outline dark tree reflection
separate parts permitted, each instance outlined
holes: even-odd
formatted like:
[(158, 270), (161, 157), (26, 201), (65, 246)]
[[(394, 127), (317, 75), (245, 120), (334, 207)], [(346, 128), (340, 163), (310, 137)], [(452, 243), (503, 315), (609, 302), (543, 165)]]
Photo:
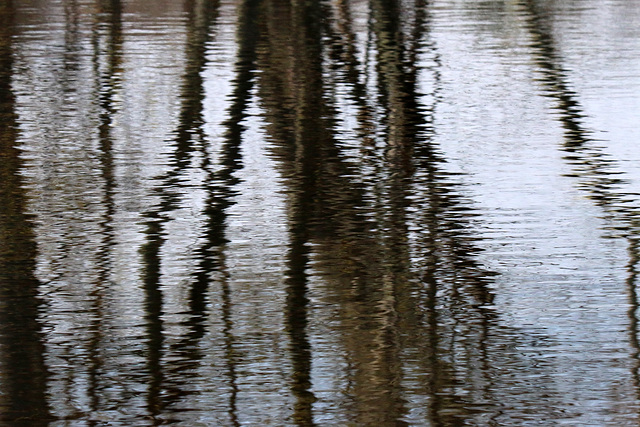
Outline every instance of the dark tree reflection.
[[(322, 299), (336, 306), (340, 316), (339, 330), (348, 368), (345, 406), (356, 423), (364, 425), (403, 425), (408, 418), (408, 398), (425, 396), (425, 421), (438, 425), (456, 425), (483, 412), (498, 415), (498, 389), (511, 386), (498, 383), (496, 359), (506, 355), (499, 354), (509, 331), (498, 326), (496, 316), (487, 308), (494, 298), (488, 288), (492, 276), (475, 261), (476, 246), (469, 222), (474, 217), (443, 166), (444, 160), (432, 140), (433, 118), (438, 96), (438, 54), (429, 37), (429, 5), (421, 1), (411, 5), (371, 1), (366, 58), (373, 58), (376, 73), (370, 76), (358, 57), (349, 2), (339, 2), (334, 6), (324, 2), (295, 3), (265, 0), (258, 49), (259, 89), (274, 157), (278, 160), (287, 188), (290, 235), (287, 314), (294, 371), (291, 390), (298, 399), (294, 418), (297, 425), (312, 425), (314, 402), (319, 398), (313, 390), (311, 365), (317, 360), (330, 356), (314, 350), (310, 343), (309, 275), (323, 278)], [(355, 107), (360, 155), (354, 162), (342, 130), (349, 102)], [(427, 75), (433, 82), (433, 93), (420, 94), (418, 79)], [(415, 59), (421, 54), (429, 57), (430, 66), (420, 67)], [(504, 365), (526, 370), (515, 358)], [(339, 100), (339, 93), (346, 84), (347, 101)], [(425, 97), (434, 100), (432, 105), (422, 104)], [(466, 387), (474, 391), (463, 398)]]
[[(460, 82), (458, 49), (474, 36), (464, 31), (508, 20), (519, 35), (524, 27), (529, 46), (518, 45), (518, 66), (528, 71), (533, 57), (541, 86), (565, 132), (560, 148), (578, 185), (613, 221), (612, 233), (629, 241), (628, 280), (630, 346), (633, 384), (638, 390), (638, 212), (623, 206), (632, 197), (619, 189), (626, 183), (612, 172), (616, 164), (592, 138), (554, 40), (552, 1), (437, 2), (428, 0), (193, 0), (159, 2), (148, 0), (65, 0), (41, 9), (16, 5), (15, 1), (0, 3), (0, 425), (45, 425), (48, 419), (81, 424), (273, 425), (454, 426), (540, 425), (540, 416), (566, 421), (581, 410), (562, 392), (577, 390), (577, 374), (564, 372), (562, 346), (535, 322), (536, 314), (513, 313), (534, 293), (509, 288), (511, 270), (499, 279), (481, 260), (492, 262), (510, 249), (481, 254), (482, 248), (501, 245), (489, 225), (528, 226), (522, 217), (488, 213), (484, 190), (466, 186), (501, 174), (469, 176), (451, 172), (465, 154), (451, 147), (477, 112), (459, 93), (506, 81), (481, 73), (478, 82)], [(480, 46), (477, 57), (492, 64), (496, 46), (488, 54)], [(459, 145), (480, 147), (485, 141), (465, 141)], [(491, 188), (517, 188), (520, 182)]]
[(554, 2), (546, 3), (535, 0), (520, 1), (521, 10), (530, 34), (532, 55), (539, 67), (545, 95), (554, 100), (558, 119), (565, 131), (564, 145), (560, 148), (565, 154), (564, 159), (573, 168), (570, 176), (576, 179), (579, 187), (588, 194), (595, 204), (602, 208), (605, 216), (613, 222), (613, 235), (625, 238), (628, 242), (629, 262), (627, 266), (628, 274), (626, 284), (629, 303), (629, 342), (635, 362), (632, 375), (637, 396), (640, 396), (640, 354), (638, 320), (638, 309), (640, 305), (637, 290), (637, 271), (640, 258), (638, 247), (638, 233), (640, 229), (640, 211), (632, 205), (637, 195), (624, 190), (626, 182), (616, 169), (617, 162), (592, 136), (593, 132), (583, 124), (584, 112), (578, 94), (571, 89), (569, 71), (563, 68), (563, 57), (557, 50), (553, 27)]
[(115, 238), (113, 224), (116, 209), (114, 199), (117, 190), (116, 185), (114, 159), (114, 139), (112, 135), (113, 118), (116, 113), (116, 105), (115, 98), (121, 86), (123, 36), (122, 31), (122, 5), (120, 0), (103, 0), (98, 3), (98, 10), (93, 37), (94, 72), (97, 78), (96, 84), (98, 103), (101, 109), (99, 117), (99, 126), (98, 131), (101, 173), (104, 184), (103, 204), (105, 209), (101, 227), (101, 236), (103, 240), (98, 257), (100, 265), (98, 281), (90, 295), (95, 305), (94, 309), (95, 315), (91, 328), (92, 336), (89, 342), (90, 363), (89, 374), (89, 392), (92, 411), (104, 410), (105, 406), (101, 397), (107, 384), (104, 380), (105, 371), (103, 346), (105, 342), (105, 327), (104, 294), (109, 281), (109, 275), (112, 269), (110, 255), (115, 245)]
[[(202, 72), (206, 64), (206, 46), (212, 35), (212, 28), (217, 17), (218, 2), (204, 0), (193, 0), (185, 4), (188, 15), (185, 55), (186, 60), (181, 91), (181, 106), (178, 126), (174, 133), (173, 148), (168, 161), (168, 170), (163, 175), (156, 177), (157, 185), (155, 189), (160, 201), (156, 209), (148, 213), (147, 243), (142, 249), (145, 267), (144, 278), (148, 342), (147, 368), (149, 377), (149, 388), (147, 397), (148, 413), (154, 419), (166, 416), (166, 408), (177, 403), (188, 394), (190, 374), (201, 358), (197, 345), (204, 333), (202, 323), (205, 305), (206, 277), (216, 262), (209, 258), (202, 258), (202, 265), (192, 285), (189, 304), (191, 311), (187, 324), (189, 330), (183, 340), (166, 349), (164, 336), (162, 276), (161, 271), (163, 258), (161, 253), (166, 240), (165, 226), (171, 221), (171, 212), (179, 209), (181, 194), (187, 191), (188, 185), (184, 184), (181, 175), (189, 167), (194, 155), (199, 152), (205, 155), (204, 167), (209, 167), (207, 141), (204, 134), (202, 112), (203, 89)], [(210, 247), (220, 240), (220, 233), (214, 230), (209, 233), (204, 255), (210, 255)], [(163, 361), (167, 357), (177, 357), (180, 362), (168, 373)], [(213, 227), (219, 227), (219, 218), (213, 218)]]
[(20, 174), (22, 163), (19, 151), (16, 146), (19, 132), (15, 110), (15, 97), (12, 90), (13, 62), (13, 48), (12, 44), (14, 8), (12, 1), (3, 1), (0, 5), (0, 183), (0, 272), (0, 341), (4, 358), (0, 367), (1, 377), (0, 420), (10, 425), (38, 426), (47, 424), (50, 414), (46, 396), (48, 372), (44, 361), (44, 346), (41, 339), (42, 327), (39, 317), (41, 302), (37, 299), (40, 283), (34, 275), (36, 252), (33, 227), (26, 212), (26, 197)]

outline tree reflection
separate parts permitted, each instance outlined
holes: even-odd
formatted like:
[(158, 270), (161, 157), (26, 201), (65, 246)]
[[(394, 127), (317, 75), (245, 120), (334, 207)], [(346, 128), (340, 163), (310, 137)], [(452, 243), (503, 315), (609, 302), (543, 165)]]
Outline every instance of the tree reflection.
[(92, 335), (88, 344), (90, 356), (89, 383), (88, 393), (90, 397), (92, 412), (106, 409), (102, 397), (106, 385), (104, 381), (104, 359), (103, 346), (105, 342), (105, 291), (109, 281), (109, 276), (113, 267), (110, 258), (115, 245), (115, 239), (113, 223), (116, 210), (114, 199), (117, 190), (115, 175), (114, 155), (113, 118), (116, 113), (116, 95), (121, 88), (122, 56), (123, 35), (122, 30), (122, 5), (120, 0), (103, 0), (98, 3), (98, 10), (93, 37), (94, 72), (97, 79), (97, 97), (100, 108), (98, 129), (101, 175), (104, 185), (103, 205), (105, 209), (101, 227), (101, 236), (103, 240), (97, 257), (100, 265), (98, 280), (90, 294), (94, 304), (95, 317), (91, 326)]
[(536, 61), (540, 68), (546, 95), (556, 101), (556, 110), (559, 116), (559, 120), (565, 130), (565, 139), (563, 149), (566, 153), (565, 159), (573, 168), (575, 177), (580, 178), (580, 186), (587, 191), (596, 203), (614, 216), (620, 216), (614, 212), (625, 201), (625, 194), (618, 189), (625, 181), (618, 177), (614, 168), (616, 161), (604, 152), (603, 148), (598, 146), (591, 135), (592, 131), (588, 130), (583, 123), (584, 112), (577, 95), (570, 87), (567, 70), (562, 68), (560, 55), (556, 52), (554, 36), (551, 28), (552, 12), (536, 0), (522, 1), (521, 5), (532, 40), (531, 45)]
[(572, 177), (577, 179), (579, 188), (586, 192), (596, 205), (600, 206), (608, 218), (614, 223), (613, 234), (626, 239), (628, 243), (629, 261), (627, 266), (628, 274), (626, 285), (629, 298), (629, 324), (630, 344), (635, 362), (633, 376), (637, 395), (640, 395), (640, 347), (638, 343), (638, 308), (640, 304), (637, 293), (637, 271), (640, 255), (637, 236), (640, 229), (640, 212), (632, 203), (637, 195), (624, 191), (625, 181), (616, 170), (617, 161), (610, 156), (603, 147), (599, 146), (592, 136), (592, 132), (583, 124), (584, 112), (578, 96), (570, 87), (569, 73), (562, 65), (562, 58), (557, 49), (552, 26), (553, 20), (553, 2), (545, 4), (536, 0), (526, 0), (519, 3), (526, 25), (531, 37), (531, 46), (532, 54), (539, 68), (546, 96), (556, 101), (556, 109), (559, 121), (565, 130), (565, 137), (562, 149), (565, 153), (564, 159), (572, 166)]
[(12, 44), (14, 8), (12, 0), (0, 3), (0, 184), (0, 265), (0, 337), (3, 358), (1, 366), (0, 420), (15, 425), (43, 425), (51, 418), (46, 395), (48, 373), (44, 358), (44, 346), (41, 340), (42, 326), (38, 316), (42, 303), (37, 299), (40, 283), (34, 275), (36, 252), (33, 227), (26, 212), (26, 198), (20, 173), (22, 166), (20, 152), (17, 148), (19, 131), (15, 109), (15, 97), (12, 90), (13, 62), (14, 53)]
[[(543, 334), (505, 327), (494, 304), (493, 273), (481, 265), (473, 202), (436, 143), (437, 113), (443, 94), (441, 51), (434, 41), (433, 3), (426, 0), (247, 0), (229, 3), (206, 0), (188, 0), (170, 21), (153, 20), (142, 37), (120, 0), (97, 0), (91, 29), (90, 64), (81, 52), (87, 45), (81, 2), (70, 0), (63, 15), (64, 42), (57, 52), (64, 74), (47, 89), (52, 99), (61, 91), (73, 102), (86, 66), (95, 80), (89, 102), (96, 112), (93, 122), (53, 121), (50, 127), (62, 129), (50, 139), (63, 147), (74, 134), (74, 160), (94, 169), (97, 182), (73, 186), (82, 174), (64, 169), (48, 173), (70, 187), (59, 192), (75, 203), (41, 203), (51, 216), (72, 210), (75, 223), (51, 237), (62, 241), (63, 256), (55, 257), (56, 244), (43, 249), (54, 270), (66, 278), (79, 275), (90, 264), (71, 298), (63, 299), (71, 285), (62, 282), (45, 296), (55, 307), (42, 307), (36, 297), (42, 286), (34, 276), (36, 254), (35, 235), (50, 230), (34, 230), (25, 212), (26, 194), (19, 174), (24, 168), (16, 148), (19, 124), (11, 85), (13, 76), (12, 3), (2, 3), (0, 37), (1, 178), (0, 197), (0, 252), (2, 367), (1, 419), (46, 419), (51, 412), (95, 424), (110, 416), (143, 424), (213, 422), (236, 426), (259, 419), (294, 425), (521, 425), (556, 407), (557, 392), (549, 363), (537, 356), (548, 340)], [(545, 14), (533, 0), (520, 2), (547, 94), (557, 102), (560, 120), (567, 131), (563, 149), (589, 193), (615, 216), (622, 197), (608, 173), (608, 164), (580, 122), (582, 112), (556, 56)], [(274, 188), (283, 189), (286, 229), (270, 249), (282, 268), (260, 294), (266, 263), (232, 238), (239, 236), (257, 248), (251, 223), (239, 232), (234, 223), (245, 221), (241, 209), (268, 210), (242, 198), (250, 156), (265, 145), (276, 167)], [(165, 110), (169, 135), (157, 148), (135, 141), (146, 153), (131, 161), (128, 138), (147, 138), (121, 131), (117, 122), (143, 108)], [(631, 341), (637, 359), (637, 240), (630, 237), (638, 215), (626, 212), (624, 227), (630, 242), (629, 278)], [(111, 283), (122, 249), (117, 231), (129, 227), (143, 230), (126, 247), (141, 251), (123, 285)], [(148, 106), (144, 84), (156, 85), (155, 76), (140, 78), (138, 67), (155, 71), (179, 92), (171, 106)], [(229, 96), (224, 99), (207, 85), (218, 76), (217, 42), (238, 54), (230, 68)], [(148, 152), (158, 156), (146, 170), (150, 179), (128, 193), (118, 179), (126, 163), (145, 162)], [(166, 71), (168, 34), (186, 37), (177, 66)], [(207, 134), (209, 103), (223, 103), (218, 135)], [(46, 333), (47, 349), (41, 341), (40, 309), (52, 324), (66, 329), (60, 346), (56, 331)], [(145, 198), (119, 223), (120, 198)], [(77, 249), (68, 234), (84, 236), (97, 233), (96, 243)], [(156, 51), (139, 53), (137, 43), (163, 45)], [(82, 139), (88, 123), (93, 126), (95, 141)], [(216, 37), (228, 28), (233, 26), (234, 40)], [(82, 114), (74, 104), (64, 111), (73, 118)], [(48, 376), (44, 356), (57, 358)], [(98, 208), (92, 217), (78, 200)], [(139, 97), (128, 112), (125, 97)], [(119, 316), (128, 316), (127, 326), (116, 325)], [(267, 329), (261, 309), (270, 310)], [(46, 109), (32, 106), (32, 118)], [(80, 158), (91, 150), (94, 162)]]
[[(313, 361), (336, 357), (314, 350), (309, 341), (309, 290), (311, 274), (322, 278), (321, 299), (337, 307), (341, 321), (337, 329), (348, 368), (346, 376), (349, 419), (360, 425), (402, 425), (409, 416), (408, 401), (422, 395), (425, 400), (425, 420), (436, 425), (452, 425), (500, 404), (495, 376), (499, 369), (495, 361), (508, 331), (500, 328), (492, 311), (485, 308), (494, 298), (487, 287), (492, 273), (483, 269), (474, 259), (477, 248), (469, 225), (472, 214), (455, 187), (432, 140), (434, 105), (422, 105), (422, 98), (437, 100), (438, 60), (434, 45), (428, 41), (428, 4), (419, 1), (410, 7), (394, 2), (371, 1), (367, 47), (372, 50), (376, 73), (370, 76), (358, 60), (349, 2), (337, 2), (335, 12), (328, 3), (291, 3), (284, 1), (265, 1), (258, 51), (259, 89), (271, 142), (287, 186), (290, 236), (288, 284), (288, 326), (291, 337), (294, 372), (292, 391), (297, 398), (295, 420), (299, 426), (314, 423)], [(340, 125), (348, 116), (349, 101), (355, 105), (361, 156), (351, 159), (349, 142), (342, 135)], [(435, 92), (421, 95), (416, 82), (430, 73)], [(416, 59), (419, 54), (431, 55), (432, 66), (422, 68)], [(350, 95), (345, 102), (337, 98), (344, 84)], [(334, 29), (330, 16), (333, 12), (338, 18)], [(515, 358), (504, 365), (519, 366)], [(466, 399), (461, 388), (472, 390)], [(378, 83), (374, 86), (364, 84), (368, 79)]]
[[(166, 241), (165, 225), (171, 221), (170, 213), (180, 208), (180, 195), (189, 191), (181, 179), (181, 174), (188, 169), (195, 153), (199, 152), (204, 155), (203, 168), (207, 168), (210, 164), (207, 142), (202, 128), (203, 90), (202, 72), (206, 64), (206, 46), (212, 35), (212, 28), (217, 17), (218, 3), (206, 0), (193, 0), (184, 5), (188, 11), (185, 72), (181, 89), (181, 106), (178, 126), (174, 134), (173, 149), (168, 162), (169, 170), (157, 178), (156, 191), (161, 201), (156, 209), (148, 213), (147, 242), (142, 249), (144, 260), (144, 285), (146, 296), (146, 311), (148, 342), (147, 369), (149, 377), (149, 388), (147, 398), (148, 413), (155, 419), (166, 415), (166, 408), (186, 397), (190, 377), (201, 358), (198, 343), (204, 334), (203, 322), (205, 314), (205, 304), (208, 276), (214, 267), (219, 267), (213, 258), (212, 248), (221, 242), (220, 218), (215, 217), (212, 199), (209, 214), (210, 219), (206, 245), (201, 250), (201, 264), (192, 284), (189, 298), (190, 316), (186, 322), (187, 330), (183, 339), (167, 350), (165, 344), (163, 318), (164, 297), (161, 287), (162, 248)], [(169, 356), (178, 357), (181, 363), (168, 374), (163, 359)]]

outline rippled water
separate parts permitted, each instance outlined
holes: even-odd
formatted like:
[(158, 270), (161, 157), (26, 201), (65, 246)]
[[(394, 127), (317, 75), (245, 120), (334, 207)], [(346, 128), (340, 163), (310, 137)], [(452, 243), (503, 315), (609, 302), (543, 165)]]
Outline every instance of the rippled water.
[(640, 279), (640, 3), (627, 0), (351, 0), (292, 2), (281, 0), (5, 0), (0, 3), (0, 418), (2, 425), (348, 426), (499, 426), (548, 425), (635, 426), (640, 425)]

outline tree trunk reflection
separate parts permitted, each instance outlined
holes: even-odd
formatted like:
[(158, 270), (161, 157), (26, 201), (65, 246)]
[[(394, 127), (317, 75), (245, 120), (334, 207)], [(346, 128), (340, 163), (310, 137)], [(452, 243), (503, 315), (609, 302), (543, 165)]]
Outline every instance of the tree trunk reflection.
[(12, 0), (0, 3), (0, 183), (0, 282), (0, 339), (4, 359), (1, 363), (3, 391), (0, 401), (0, 420), (15, 425), (45, 425), (50, 417), (47, 395), (47, 383), (48, 371), (46, 367), (42, 339), (42, 326), (39, 316), (42, 305), (38, 298), (40, 283), (34, 276), (35, 261), (37, 254), (33, 228), (25, 209), (26, 198), (20, 173), (22, 164), (17, 146), (19, 133), (12, 84), (14, 51), (12, 46), (14, 6)]

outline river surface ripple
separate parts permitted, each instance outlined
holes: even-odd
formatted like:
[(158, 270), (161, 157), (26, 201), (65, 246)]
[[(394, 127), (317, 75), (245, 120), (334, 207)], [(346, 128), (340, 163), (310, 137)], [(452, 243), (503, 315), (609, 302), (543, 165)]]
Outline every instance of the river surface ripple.
[(640, 295), (640, 2), (625, 0), (317, 0), (1, 0), (0, 5), (0, 425), (5, 426), (447, 426), (640, 426)]

